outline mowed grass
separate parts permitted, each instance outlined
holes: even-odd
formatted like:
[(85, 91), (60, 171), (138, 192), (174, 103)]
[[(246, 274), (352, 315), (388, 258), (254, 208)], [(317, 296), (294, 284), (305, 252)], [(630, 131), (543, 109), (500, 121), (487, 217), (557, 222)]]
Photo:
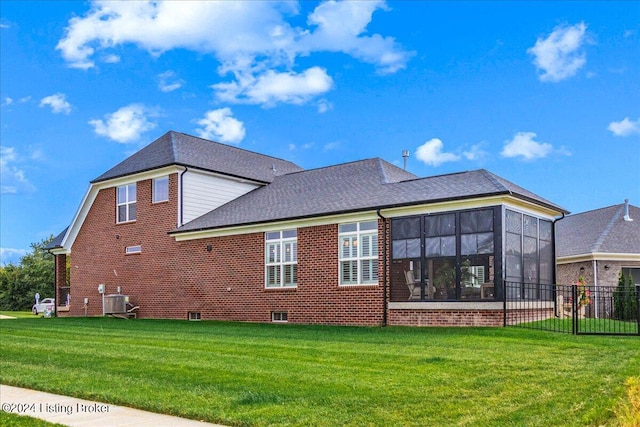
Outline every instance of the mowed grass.
[(640, 338), (632, 337), (577, 336), (512, 328), (369, 328), (149, 320), (122, 320), (106, 318), (34, 318), (0, 321), (0, 382), (9, 384), (234, 426), (392, 426), (550, 426), (615, 425), (615, 411), (626, 398), (625, 381), (640, 374)]

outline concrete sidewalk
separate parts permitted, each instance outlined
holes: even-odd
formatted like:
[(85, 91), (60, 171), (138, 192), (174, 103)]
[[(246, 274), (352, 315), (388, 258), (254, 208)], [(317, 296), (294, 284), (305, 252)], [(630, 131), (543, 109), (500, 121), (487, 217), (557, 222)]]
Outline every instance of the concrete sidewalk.
[(210, 426), (225, 427), (220, 425), (207, 423), (166, 415), (158, 414), (130, 408), (58, 395), (0, 384), (0, 393), (1, 411), (9, 412), (41, 419), (71, 427), (200, 427)]

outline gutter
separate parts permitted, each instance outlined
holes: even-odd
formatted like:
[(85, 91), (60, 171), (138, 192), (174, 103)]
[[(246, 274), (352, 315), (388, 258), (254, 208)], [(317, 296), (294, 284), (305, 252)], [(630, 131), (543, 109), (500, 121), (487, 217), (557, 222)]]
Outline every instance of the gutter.
[(381, 214), (381, 210), (379, 207), (376, 211), (379, 218), (383, 219), (383, 299), (383, 312), (382, 325), (383, 327), (387, 326), (388, 307), (387, 294), (388, 285), (387, 282), (388, 279), (387, 274), (388, 265), (387, 244), (387, 239), (388, 219)]

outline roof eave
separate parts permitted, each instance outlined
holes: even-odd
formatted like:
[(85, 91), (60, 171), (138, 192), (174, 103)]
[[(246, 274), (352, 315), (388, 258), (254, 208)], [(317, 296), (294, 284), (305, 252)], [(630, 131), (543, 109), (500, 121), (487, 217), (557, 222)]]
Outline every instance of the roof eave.
[(467, 196), (462, 196), (436, 199), (412, 201), (411, 202), (369, 206), (337, 211), (322, 213), (318, 213), (265, 220), (215, 226), (205, 227), (183, 230), (179, 228), (173, 230), (167, 233), (172, 236), (203, 233), (209, 231), (213, 232), (226, 229), (246, 227), (250, 227), (275, 223), (305, 220), (322, 217), (330, 217), (382, 210), (399, 209), (416, 206), (433, 205), (469, 200), (484, 199), (493, 197), (508, 196), (519, 198), (535, 205), (543, 207), (559, 215), (563, 215), (566, 211), (559, 207), (541, 202), (531, 198), (514, 194), (508, 191), (503, 191)]

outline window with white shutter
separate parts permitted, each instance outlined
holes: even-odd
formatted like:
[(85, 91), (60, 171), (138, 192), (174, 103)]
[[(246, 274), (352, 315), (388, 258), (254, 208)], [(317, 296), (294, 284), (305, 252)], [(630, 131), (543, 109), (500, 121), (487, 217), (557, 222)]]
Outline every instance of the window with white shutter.
[(378, 284), (378, 242), (377, 221), (366, 222), (346, 224), (339, 225), (339, 245), (340, 285)]

